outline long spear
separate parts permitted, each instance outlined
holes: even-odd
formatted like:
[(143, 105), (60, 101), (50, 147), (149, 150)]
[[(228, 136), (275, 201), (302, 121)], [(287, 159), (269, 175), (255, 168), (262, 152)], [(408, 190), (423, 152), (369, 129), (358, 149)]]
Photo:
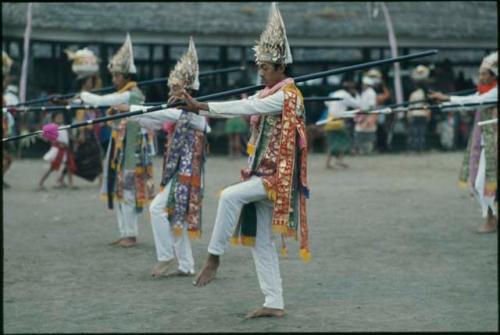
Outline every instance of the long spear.
[[(411, 54), (398, 57), (385, 59), (354, 65), (341, 68), (324, 71), (311, 74), (299, 76), (293, 78), (296, 83), (300, 82), (348, 72), (361, 70), (384, 64), (397, 62), (434, 55), (439, 51), (435, 50), (431, 50), (429, 51)], [(183, 105), (183, 102), (176, 102), (169, 104), (167, 103), (136, 111), (112, 115), (96, 119), (79, 122), (73, 124), (61, 126), (57, 129), (62, 130), (71, 129), (94, 124), (133, 116), (161, 110), (161, 109), (177, 107)], [(254, 85), (236, 89), (202, 96), (197, 98), (198, 101), (207, 101), (212, 99), (223, 98), (234, 95), (246, 93), (263, 89), (266, 85)], [(42, 134), (43, 130), (40, 130), (32, 133), (5, 138), (2, 139), (2, 142), (6, 142), (20, 139), (25, 137)]]
[(479, 122), (478, 121), (478, 126), (485, 126), (485, 125), (498, 123), (498, 118), (494, 118), (494, 119), (487, 120)]
[[(319, 121), (314, 124), (318, 125), (322, 125), (334, 120), (345, 118), (352, 118), (358, 115), (383, 114), (389, 114), (395, 112), (405, 112), (413, 110), (419, 110), (423, 107), (401, 107), (393, 108), (389, 107), (385, 107), (380, 109), (367, 111), (363, 111), (358, 109), (356, 110), (344, 112), (342, 115), (336, 117), (324, 119)], [(494, 105), (499, 102), (496, 100), (488, 100), (490, 101), (476, 102), (478, 103), (448, 104), (441, 104), (426, 106), (426, 108), (430, 108), (449, 109), (456, 108), (458, 109), (468, 107), (476, 107)]]
[[(45, 111), (49, 112), (54, 111), (62, 111), (66, 110), (71, 111), (80, 109), (84, 109), (88, 110), (93, 109), (108, 109), (114, 105), (102, 105), (82, 104), (79, 105), (53, 106), (46, 106), (24, 107), (3, 107), (1, 110), (11, 112), (26, 112)], [(304, 100), (306, 102), (310, 102), (319, 101), (317, 102), (326, 101), (338, 101), (343, 99), (339, 97), (319, 96), (314, 97), (305, 97)], [(142, 105), (145, 106), (154, 106), (161, 105), (163, 102), (149, 102)]]
[[(386, 107), (377, 110), (365, 111), (357, 110), (345, 112), (346, 117), (350, 117), (356, 114), (386, 114), (394, 112), (405, 112), (415, 110), (420, 110), (424, 107), (400, 107), (394, 108)], [(497, 100), (489, 100), (487, 101), (471, 103), (465, 103), (459, 104), (461, 103), (448, 104), (444, 103), (433, 105), (426, 106), (425, 108), (432, 109), (430, 108), (447, 109), (455, 109), (460, 110), (461, 108), (472, 107), (477, 107), (493, 105), (497, 104)]]
[[(428, 99), (422, 99), (420, 100), (408, 101), (400, 103), (392, 104), (384, 107), (390, 108), (393, 108), (410, 105), (412, 104), (423, 103), (428, 102)], [(476, 92), (476, 89), (465, 89), (467, 90), (463, 90), (449, 93), (446, 95), (458, 95), (471, 94)]]
[[(62, 95), (52, 95), (48, 97), (30, 100), (23, 102), (17, 104), (12, 106), (6, 106), (9, 107), (15, 107), (45, 102), (49, 101), (52, 98), (56, 97), (61, 99), (65, 99), (70, 98), (81, 92), (73, 92)], [(233, 67), (222, 69), (206, 71), (199, 73), (199, 77), (209, 76), (210, 75), (227, 73), (231, 72), (244, 71), (246, 67), (241, 66), (237, 67)], [(168, 81), (168, 77), (161, 77), (154, 79), (141, 81), (137, 83), (140, 86), (150, 85)], [(92, 93), (103, 93), (110, 92), (115, 90), (114, 86), (108, 86), (106, 87), (90, 91)]]

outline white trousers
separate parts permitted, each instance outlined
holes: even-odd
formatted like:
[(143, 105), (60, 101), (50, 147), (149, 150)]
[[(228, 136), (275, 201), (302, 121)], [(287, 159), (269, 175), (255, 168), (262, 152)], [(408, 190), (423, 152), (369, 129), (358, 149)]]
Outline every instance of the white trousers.
[(208, 249), (209, 253), (215, 255), (223, 255), (227, 247), (241, 212), (243, 205), (256, 201), (257, 231), (255, 247), (252, 248), (252, 253), (255, 265), (260, 288), (265, 298), (264, 307), (282, 309), (284, 308), (284, 304), (282, 290), (282, 281), (280, 275), (278, 254), (275, 245), (271, 226), (272, 222), (273, 204), (267, 197), (261, 178), (253, 176), (250, 180), (227, 187), (221, 194), (220, 198), (214, 227)]
[(149, 208), (156, 251), (158, 261), (168, 261), (177, 256), (179, 266), (178, 268), (181, 272), (194, 274), (194, 260), (187, 230), (187, 225), (184, 225), (182, 236), (177, 236), (173, 235), (165, 209), (167, 202), (169, 193), (171, 186), (171, 182), (169, 182), (162, 192), (158, 193), (153, 200)]
[(135, 205), (135, 195), (134, 191), (128, 190), (123, 190), (123, 199), (119, 202), (115, 202), (116, 206), (116, 214), (118, 222), (118, 226), (121, 238), (132, 237), (136, 237), (138, 234), (138, 226), (137, 224), (139, 213), (136, 212)]
[(474, 185), (474, 193), (480, 205), (482, 210), (482, 214), (483, 218), (487, 218), (488, 207), (492, 210), (494, 216), (497, 216), (497, 209), (494, 204), (495, 200), (495, 196), (484, 196), (484, 192), (486, 168), (486, 161), (484, 147), (481, 151), (480, 160), (478, 168), (478, 171)]

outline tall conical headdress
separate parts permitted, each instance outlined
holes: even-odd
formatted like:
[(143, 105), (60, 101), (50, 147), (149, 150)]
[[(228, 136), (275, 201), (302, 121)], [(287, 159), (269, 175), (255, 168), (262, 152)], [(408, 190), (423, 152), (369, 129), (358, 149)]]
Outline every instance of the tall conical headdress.
[(3, 76), (5, 76), (9, 74), (13, 61), (5, 51), (2, 51), (2, 70)]
[(484, 58), (481, 64), (480, 68), (485, 68), (491, 71), (496, 75), (494, 76), (498, 76), (498, 52), (494, 52)]
[(285, 26), (276, 3), (272, 2), (270, 10), (267, 25), (265, 29), (262, 33), (259, 40), (254, 48), (255, 53), (256, 63), (269, 62), (283, 64), (291, 64), (293, 61), (289, 44), (287, 39)]
[(168, 83), (167, 83), (170, 88), (174, 85), (178, 85), (184, 88), (190, 88), (194, 90), (198, 90), (200, 85), (199, 80), (199, 70), (198, 59), (196, 50), (193, 39), (194, 38), (190, 37), (188, 50), (186, 52), (179, 60), (176, 64), (173, 70), (169, 73)]
[(68, 49), (64, 50), (68, 57), (68, 59), (72, 61), (72, 70), (79, 78), (85, 78), (89, 76), (93, 75), (99, 71), (98, 59), (91, 50), (85, 48), (74, 52)]
[(133, 50), (131, 40), (129, 33), (127, 33), (126, 39), (123, 45), (118, 51), (111, 59), (108, 65), (108, 69), (111, 73), (115, 72), (127, 74), (136, 74), (137, 72), (136, 67), (134, 63)]

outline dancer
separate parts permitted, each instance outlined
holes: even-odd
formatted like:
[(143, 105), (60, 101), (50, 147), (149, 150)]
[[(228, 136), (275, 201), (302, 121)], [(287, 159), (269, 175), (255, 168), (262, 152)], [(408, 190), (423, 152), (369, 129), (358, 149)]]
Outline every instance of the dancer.
[[(113, 209), (114, 205), (114, 199), (118, 201), (116, 212), (120, 238), (110, 244), (128, 248), (136, 245), (138, 232), (137, 222), (139, 214), (154, 196), (153, 168), (152, 159), (154, 154), (153, 139), (153, 133), (141, 128), (137, 122), (121, 119), (113, 124), (111, 137), (105, 159), (102, 189), (102, 199), (108, 203), (108, 208)], [(125, 42), (109, 63), (108, 68), (112, 75), (113, 82), (118, 92), (101, 96), (84, 91), (80, 95), (80, 99), (86, 104), (97, 105), (142, 104), (145, 99), (143, 94), (138, 87), (135, 78), (137, 71), (134, 62), (132, 44), (128, 33)], [(117, 109), (110, 109), (111, 114)]]
[[(497, 118), (497, 106), (479, 107), (475, 114), (473, 129), (469, 138), (459, 176), (460, 185), (464, 187), (468, 186), (470, 191), (477, 199), (481, 207), (483, 217), (487, 221), (478, 229), (478, 233), (491, 233), (497, 230), (498, 205), (497, 192), (497, 163), (498, 129), (497, 122), (480, 127), (477, 122)], [(496, 101), (498, 97), (497, 81), (498, 77), (498, 51), (485, 57), (479, 68), (479, 81), (476, 94), (465, 96), (448, 96), (438, 92), (432, 92), (428, 95), (432, 100), (443, 101), (449, 101), (444, 104), (474, 103), (488, 101)]]
[(304, 120), (305, 116), (302, 94), (289, 75), (289, 66), (292, 62), (292, 57), (286, 36), (285, 27), (276, 3), (272, 3), (267, 26), (255, 48), (257, 66), (265, 88), (247, 99), (227, 102), (201, 103), (196, 101), (186, 91), (182, 92), (182, 97), (186, 103), (186, 109), (196, 112), (200, 111), (208, 111), (208, 116), (241, 115), (260, 115), (257, 126), (252, 128), (252, 133), (248, 147), (249, 156), (249, 168), (242, 170), (242, 181), (224, 189), (220, 196), (214, 228), (209, 245), (207, 262), (192, 284), (199, 286), (204, 286), (212, 281), (220, 264), (220, 258), (225, 252), (230, 242), (251, 246), (260, 287), (265, 299), (264, 306), (247, 314), (247, 318), (266, 316), (280, 317), (284, 315), (284, 305), (278, 255), (274, 242), (273, 232), (280, 233), (284, 236), (300, 238), (300, 254), (306, 262), (310, 257), (306, 211), (307, 183), (307, 146)]

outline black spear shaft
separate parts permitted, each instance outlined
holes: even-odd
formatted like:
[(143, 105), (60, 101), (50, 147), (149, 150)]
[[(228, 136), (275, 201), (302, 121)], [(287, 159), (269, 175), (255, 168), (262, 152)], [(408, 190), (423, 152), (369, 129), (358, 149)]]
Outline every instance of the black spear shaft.
[[(45, 111), (49, 112), (56, 111), (72, 110), (83, 109), (107, 109), (113, 106), (111, 105), (100, 105), (83, 104), (79, 105), (55, 106), (46, 106), (24, 107), (15, 108), (17, 107), (3, 107), (3, 111), (16, 112), (41, 111)], [(305, 97), (304, 100), (306, 102), (312, 102), (316, 101), (320, 102), (323, 101), (339, 101), (343, 99), (339, 97), (332, 97), (326, 96), (322, 97), (319, 97)], [(142, 105), (145, 106), (156, 106), (162, 104), (162, 102), (149, 102)]]
[[(361, 70), (380, 65), (397, 62), (434, 55), (438, 52), (436, 49), (424, 52), (416, 53), (402, 56), (375, 61), (349, 66), (337, 69), (329, 70), (306, 75), (299, 76), (294, 78), (295, 83), (320, 78), (327, 76), (348, 72)], [(59, 130), (71, 129), (109, 121), (133, 116), (152, 112), (167, 108), (173, 108), (183, 105), (183, 102), (176, 102), (172, 104), (164, 104), (131, 112), (117, 114), (91, 120), (76, 123), (59, 127)], [(231, 90), (198, 97), (196, 100), (201, 101), (201, 102), (219, 98), (224, 98), (229, 96), (251, 92), (263, 89), (266, 85), (255, 85)], [(42, 131), (38, 131), (33, 133), (6, 138), (2, 139), (2, 142), (7, 142), (42, 133)]]
[[(6, 106), (9, 107), (14, 107), (28, 105), (43, 102), (49, 101), (51, 98), (56, 97), (61, 99), (65, 99), (70, 98), (74, 96), (80, 92), (74, 92), (61, 95), (53, 95), (48, 97), (31, 100), (25, 101), (12, 106)], [(206, 71), (199, 73), (199, 77), (203, 77), (218, 74), (222, 74), (231, 72), (242, 71), (246, 68), (242, 66), (237, 67), (233, 67), (222, 69), (216, 70)], [(154, 79), (142, 81), (136, 83), (140, 86), (150, 85), (167, 81), (169, 77), (161, 77)], [(106, 87), (90, 91), (92, 93), (104, 93), (112, 91), (116, 89), (112, 86)]]
[[(351, 115), (353, 116), (358, 114), (362, 115), (366, 115), (383, 113), (402, 112), (406, 112), (414, 110), (420, 110), (424, 108), (431, 109), (431, 108), (448, 109), (456, 108), (458, 110), (464, 107), (473, 107), (488, 106), (497, 104), (499, 102), (496, 100), (490, 100), (492, 101), (487, 101), (472, 103), (468, 103), (458, 104), (460, 103), (452, 104), (442, 104), (430, 105), (423, 107), (406, 107), (402, 106), (394, 108), (389, 106), (374, 110), (368, 111), (357, 111)], [(352, 113), (347, 112), (346, 114), (350, 114)]]
[[(408, 101), (400, 103), (384, 106), (384, 108), (393, 108), (405, 106), (413, 104), (422, 103), (428, 102), (428, 99), (421, 99), (423, 100)], [(476, 89), (466, 89), (468, 90), (464, 90), (448, 93), (445, 95), (456, 95), (471, 94), (476, 92)]]

